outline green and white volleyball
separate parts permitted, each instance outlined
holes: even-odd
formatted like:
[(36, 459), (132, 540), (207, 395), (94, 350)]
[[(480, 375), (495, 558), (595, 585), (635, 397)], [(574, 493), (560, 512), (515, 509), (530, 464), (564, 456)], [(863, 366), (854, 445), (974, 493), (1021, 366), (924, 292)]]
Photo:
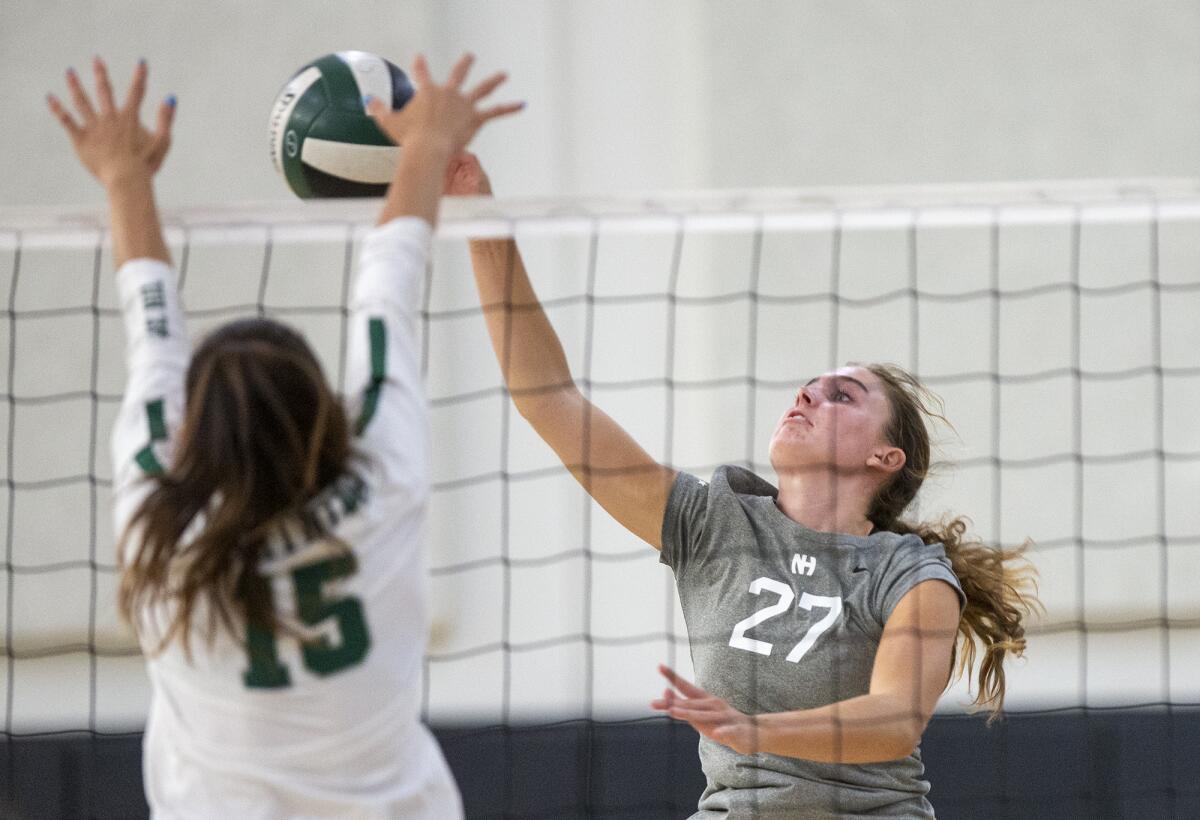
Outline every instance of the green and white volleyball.
[(399, 109), (411, 99), (414, 90), (406, 75), (397, 66), (376, 55), (359, 51), (343, 51), (321, 57), (300, 69), (283, 87), (272, 108), (269, 127), (272, 160), (292, 191), (301, 198), (368, 197), (383, 195), (396, 165), (399, 150), (365, 113), (364, 97), (371, 96), (391, 102), (392, 109)]

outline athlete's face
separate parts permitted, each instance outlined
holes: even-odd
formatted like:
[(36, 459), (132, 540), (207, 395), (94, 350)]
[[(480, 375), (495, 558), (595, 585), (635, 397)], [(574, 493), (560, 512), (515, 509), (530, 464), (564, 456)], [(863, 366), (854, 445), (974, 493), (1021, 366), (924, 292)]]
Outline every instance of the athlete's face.
[(899, 451), (889, 445), (884, 436), (891, 412), (884, 385), (876, 375), (862, 367), (848, 366), (812, 379), (799, 390), (792, 405), (782, 416), (771, 440), (770, 459), (777, 473), (782, 475), (792, 471), (837, 469), (840, 473), (852, 473), (888, 465), (876, 463), (889, 451), (894, 461)]

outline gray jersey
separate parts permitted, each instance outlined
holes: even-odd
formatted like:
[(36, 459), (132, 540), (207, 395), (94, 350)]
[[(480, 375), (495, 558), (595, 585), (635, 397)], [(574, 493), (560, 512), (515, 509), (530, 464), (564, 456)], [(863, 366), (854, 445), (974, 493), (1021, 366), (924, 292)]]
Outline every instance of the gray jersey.
[[(868, 693), (875, 654), (888, 616), (906, 593), (923, 580), (940, 579), (962, 590), (941, 545), (925, 545), (918, 537), (883, 533), (862, 537), (813, 531), (788, 518), (775, 504), (776, 488), (741, 467), (719, 467), (709, 483), (682, 472), (674, 484), (664, 518), (661, 560), (673, 569), (687, 625), (697, 684), (745, 713), (758, 714), (814, 708)], [(869, 764), (826, 764), (767, 754), (742, 755), (702, 737), (699, 754), (708, 783), (695, 818), (816, 818), (870, 816), (916, 818), (933, 817), (918, 749), (900, 760)]]

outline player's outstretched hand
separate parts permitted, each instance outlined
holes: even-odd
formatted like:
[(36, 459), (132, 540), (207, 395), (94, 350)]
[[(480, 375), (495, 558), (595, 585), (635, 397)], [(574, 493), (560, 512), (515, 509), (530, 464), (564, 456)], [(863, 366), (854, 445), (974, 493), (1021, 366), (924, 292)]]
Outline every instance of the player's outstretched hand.
[(758, 725), (753, 716), (745, 715), (720, 698), (710, 694), (687, 680), (666, 665), (659, 665), (659, 671), (673, 687), (665, 690), (662, 697), (651, 702), (651, 708), (667, 713), (670, 717), (687, 722), (701, 734), (742, 754), (751, 754), (759, 750)]
[(76, 111), (73, 115), (54, 94), (47, 95), (47, 105), (66, 131), (81, 162), (106, 188), (122, 179), (132, 176), (150, 177), (161, 167), (170, 145), (171, 127), (175, 111), (175, 100), (170, 96), (159, 105), (155, 130), (151, 132), (141, 124), (139, 112), (145, 92), (148, 69), (144, 60), (139, 62), (124, 102), (119, 108), (115, 102), (105, 63), (97, 56), (93, 62), (96, 90), (95, 106), (72, 68), (66, 74), (67, 85)]
[(469, 152), (463, 152), (453, 157), (447, 167), (444, 186), (445, 194), (453, 196), (492, 196), (492, 191), (490, 181), (477, 156)]
[(510, 103), (481, 108), (480, 103), (508, 78), (505, 73), (497, 73), (484, 80), (469, 91), (464, 91), (462, 87), (474, 58), (466, 53), (454, 66), (445, 84), (434, 83), (423, 55), (416, 57), (411, 71), (416, 88), (413, 98), (400, 110), (393, 111), (379, 98), (366, 99), (367, 112), (387, 135), (398, 144), (419, 140), (429, 140), (443, 144), (453, 156), (461, 153), (482, 126), (490, 120), (515, 113), (524, 107), (524, 103)]

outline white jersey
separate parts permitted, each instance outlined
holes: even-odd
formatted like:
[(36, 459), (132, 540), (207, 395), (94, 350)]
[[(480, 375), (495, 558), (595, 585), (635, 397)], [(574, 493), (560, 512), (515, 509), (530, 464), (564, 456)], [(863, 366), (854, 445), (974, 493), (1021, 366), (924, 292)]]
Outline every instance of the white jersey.
[[(210, 645), (203, 631), (208, 611), (196, 607), (189, 660), (177, 641), (155, 654), (167, 610), (139, 612), (140, 633), (153, 690), (144, 742), (144, 781), (152, 813), (159, 818), (240, 818), (324, 817), (445, 819), (462, 816), (461, 800), (438, 745), (419, 719), (422, 664), (428, 628), (424, 532), (430, 481), (426, 403), (417, 355), (417, 307), (431, 240), (431, 226), (417, 218), (400, 218), (370, 232), (365, 239), (351, 301), (347, 371), (348, 419), (358, 435), (352, 471), (327, 489), (308, 507), (312, 518), (271, 540), (259, 571), (269, 579), (276, 611), (293, 626), (298, 636), (248, 629), (244, 641), (222, 629)], [(115, 522), (120, 534), (152, 485), (150, 477), (171, 463), (173, 440), (184, 410), (184, 378), (191, 354), (173, 270), (165, 263), (142, 259), (124, 264), (117, 277), (127, 336), (128, 385), (113, 436)], [(350, 549), (350, 555), (310, 536), (322, 527)], [(136, 532), (126, 549), (137, 550)]]

